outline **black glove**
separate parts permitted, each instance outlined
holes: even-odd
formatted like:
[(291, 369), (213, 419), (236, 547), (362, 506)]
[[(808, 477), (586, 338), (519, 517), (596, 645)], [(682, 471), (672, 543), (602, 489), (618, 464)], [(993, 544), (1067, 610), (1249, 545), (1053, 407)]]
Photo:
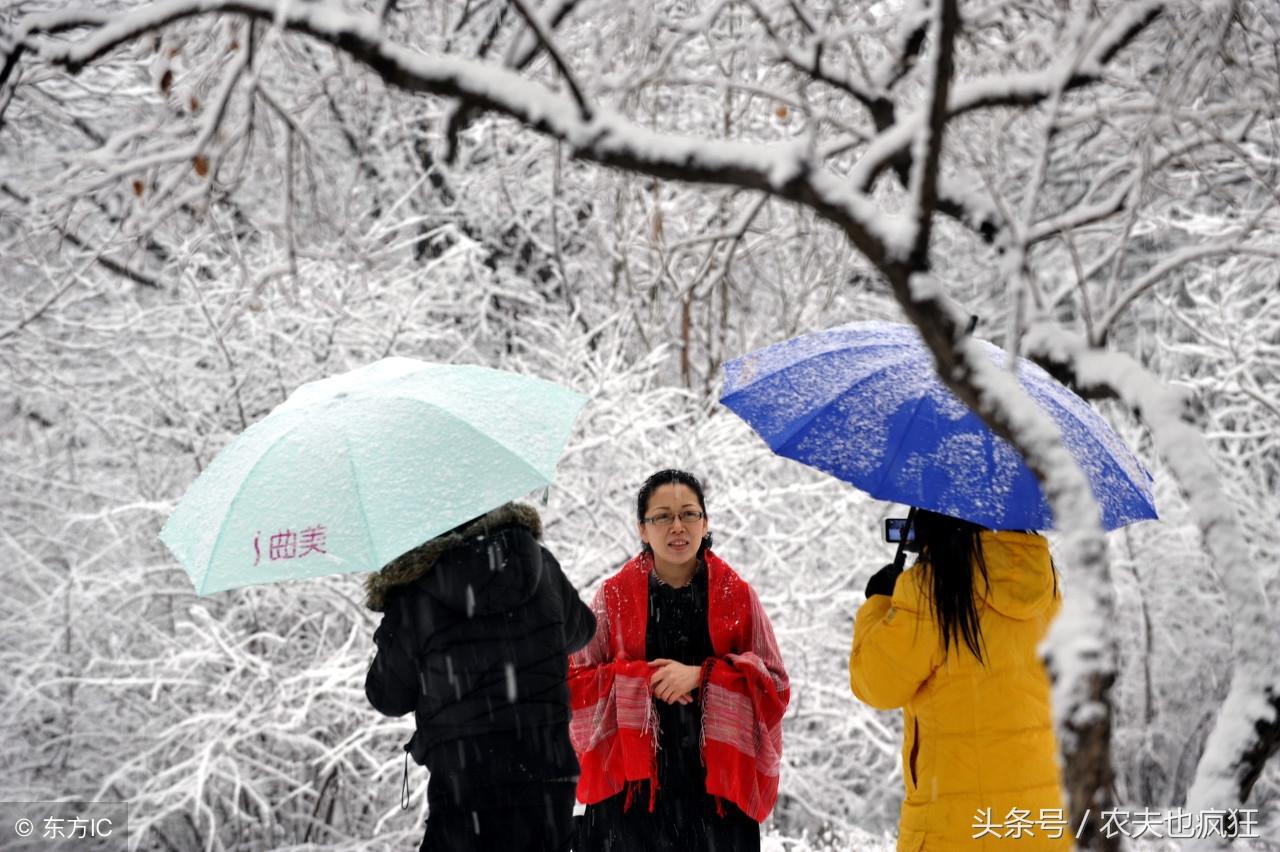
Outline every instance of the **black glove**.
[(892, 596), (896, 580), (902, 571), (891, 563), (886, 565), (873, 574), (868, 581), (865, 590), (866, 597), (869, 598), (874, 595), (881, 595)]

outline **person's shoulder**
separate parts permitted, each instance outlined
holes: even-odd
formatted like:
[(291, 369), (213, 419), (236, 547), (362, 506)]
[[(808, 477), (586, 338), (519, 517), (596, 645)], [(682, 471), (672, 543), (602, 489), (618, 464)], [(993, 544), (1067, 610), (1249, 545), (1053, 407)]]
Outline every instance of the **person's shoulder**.
[(637, 578), (648, 577), (648, 568), (640, 554), (628, 559), (603, 581), (603, 585), (610, 588), (614, 588), (636, 582)]
[(559, 561), (552, 551), (544, 544), (539, 542), (537, 546), (537, 551), (541, 559), (544, 566), (548, 566), (551, 570), (563, 573), (563, 569)]
[(925, 596), (931, 593), (925, 585), (926, 579), (926, 572), (921, 563), (917, 562), (902, 572), (896, 581), (892, 598), (893, 608), (899, 610), (918, 611)]
[(704, 557), (707, 568), (709, 587), (717, 587), (724, 593), (745, 599), (751, 598), (755, 594), (754, 587), (744, 578), (726, 561), (709, 549)]

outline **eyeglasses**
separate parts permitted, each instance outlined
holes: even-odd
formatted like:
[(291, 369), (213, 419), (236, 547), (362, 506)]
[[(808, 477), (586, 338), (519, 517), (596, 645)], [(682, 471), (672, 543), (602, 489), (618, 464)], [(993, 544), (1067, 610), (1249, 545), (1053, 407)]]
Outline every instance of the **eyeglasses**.
[(677, 515), (662, 513), (649, 517), (643, 518), (643, 522), (651, 524), (655, 526), (662, 527), (671, 526), (677, 517), (684, 525), (690, 525), (705, 519), (705, 513), (693, 510), (682, 511)]

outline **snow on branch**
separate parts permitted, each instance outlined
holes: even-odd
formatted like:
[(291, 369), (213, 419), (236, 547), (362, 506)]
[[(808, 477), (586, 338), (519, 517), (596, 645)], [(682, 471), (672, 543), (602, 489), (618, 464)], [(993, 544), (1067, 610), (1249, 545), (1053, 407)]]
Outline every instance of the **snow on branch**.
[(539, 43), (548, 54), (564, 79), (578, 107), (580, 117), (585, 121), (590, 121), (592, 112), (570, 68), (551, 38), (550, 30), (542, 21), (536, 12), (527, 8), (523, 0), (509, 0), (536, 36)]
[(1077, 230), (1104, 220), (1121, 211), (1132, 202), (1143, 174), (1159, 171), (1171, 163), (1199, 149), (1233, 139), (1244, 138), (1253, 121), (1253, 117), (1245, 117), (1225, 134), (1210, 132), (1193, 135), (1190, 140), (1164, 150), (1157, 149), (1148, 163), (1113, 166), (1094, 178), (1092, 187), (1084, 197), (1091, 198), (1093, 188), (1107, 183), (1128, 169), (1134, 172), (1122, 179), (1112, 192), (1101, 200), (1089, 202), (1083, 201), (1068, 210), (1059, 212), (1031, 227), (1025, 237), (1026, 244), (1030, 245), (1059, 236), (1065, 232)]
[[(389, 84), (410, 91), (455, 97), (469, 105), (501, 114), (567, 144), (578, 159), (662, 178), (756, 189), (810, 206), (842, 228), (854, 245), (878, 266), (907, 254), (902, 229), (863, 194), (850, 189), (843, 177), (815, 168), (802, 141), (765, 145), (677, 135), (654, 131), (603, 107), (584, 120), (575, 101), (511, 70), (466, 58), (428, 56), (384, 38), (378, 17), (314, 3), (281, 6), (272, 0), (166, 0), (125, 15), (113, 16), (71, 12), (33, 16), (20, 25), (17, 43), (23, 46), (35, 41), (42, 59), (76, 71), (132, 39), (181, 19), (211, 13), (234, 13), (275, 21), (284, 28), (323, 40), (366, 65)], [(37, 39), (37, 35), (93, 27), (88, 35), (64, 43)]]
[[(887, 109), (891, 110), (891, 104), (879, 93), (865, 89), (843, 74), (837, 75), (822, 65), (820, 44), (809, 47), (805, 54), (788, 46), (765, 10), (753, 0), (746, 0), (745, 4), (753, 13), (765, 31), (782, 61), (796, 69), (809, 75), (815, 80), (831, 86), (849, 95), (869, 110), (875, 117)], [(807, 16), (799, 11), (799, 7), (792, 7), (810, 35), (816, 33), (816, 26)]]
[(894, 39), (896, 45), (890, 56), (878, 71), (872, 73), (872, 77), (880, 91), (890, 90), (911, 71), (923, 46), (928, 29), (929, 17), (927, 8), (918, 3), (908, 3), (898, 15), (899, 26)]
[[(525, 33), (515, 39), (504, 56), (503, 63), (505, 67), (515, 70), (523, 70), (531, 63), (545, 43), (550, 43), (549, 32), (545, 32), (540, 35)], [(476, 117), (474, 108), (464, 103), (457, 103), (446, 113), (444, 136), (445, 140), (444, 161), (451, 162), (456, 154), (458, 138), (462, 132)], [(553, 31), (572, 13), (580, 0), (553, 0), (541, 9), (546, 30)], [(500, 15), (490, 30), (490, 36), (479, 48), (477, 58), (483, 58), (501, 22)]]
[[(1163, 0), (1143, 0), (1125, 5), (1100, 31), (1083, 57), (1063, 56), (1057, 64), (1038, 71), (1003, 75), (964, 82), (957, 85), (949, 101), (948, 120), (972, 111), (1000, 106), (1033, 106), (1060, 92), (1081, 88), (1099, 81), (1106, 65), (1116, 53), (1130, 43), (1158, 17), (1165, 5)], [(911, 143), (921, 125), (931, 119), (927, 107), (901, 120), (877, 137), (850, 175), (853, 185), (862, 191), (869, 191), (877, 179)]]
[[(162, 289), (161, 283), (153, 277), (129, 266), (127, 262), (118, 261), (106, 255), (106, 249), (92, 246), (79, 236), (65, 224), (58, 227), (59, 236), (75, 247), (90, 253), (93, 262), (116, 275), (133, 283), (156, 290)], [(69, 283), (60, 288), (54, 295), (34, 311), (21, 319), (11, 328), (0, 331), (0, 341), (18, 332), (55, 303), (73, 279), (69, 279)], [(0, 194), (6, 195), (24, 205), (30, 205), (31, 199), (4, 183), (0, 183)]]
[(1025, 340), (1028, 355), (1088, 396), (1116, 396), (1135, 411), (1149, 429), (1155, 445), (1183, 489), (1213, 565), (1221, 579), (1235, 617), (1232, 622), (1235, 667), (1230, 689), (1207, 741), (1186, 805), (1193, 810), (1240, 807), (1245, 801), (1266, 760), (1280, 748), (1280, 658), (1275, 654), (1277, 627), (1267, 605), (1264, 591), (1246, 546), (1236, 508), (1223, 489), (1206, 442), (1193, 423), (1189, 397), (1169, 387), (1127, 355), (1091, 349), (1086, 342), (1046, 322), (1031, 326)]
[[(579, 0), (553, 0), (540, 6), (540, 24), (544, 27), (543, 32), (526, 33), (516, 39), (511, 45), (503, 60), (505, 67), (519, 69), (526, 67), (536, 56), (538, 52), (546, 43), (546, 36), (557, 27), (578, 5)], [(547, 24), (541, 24), (544, 19)]]
[(934, 41), (934, 54), (929, 68), (933, 78), (928, 86), (928, 120), (921, 125), (915, 144), (914, 163), (911, 192), (915, 219), (915, 231), (912, 252), (915, 268), (922, 268), (926, 265), (931, 239), (933, 213), (936, 207), (938, 180), (947, 116), (948, 96), (954, 74), (954, 42), (959, 23), (957, 0), (939, 0), (937, 15), (937, 24)]
[[(1114, 772), (1111, 758), (1112, 704), (1110, 694), (1118, 672), (1118, 655), (1113, 633), (1115, 603), (1099, 509), (1082, 470), (1066, 448), (1059, 428), (1019, 385), (1014, 372), (993, 364), (963, 331), (965, 316), (943, 297), (937, 280), (917, 273), (894, 291), (936, 357), (938, 373), (945, 384), (995, 432), (1012, 444), (1038, 478), (1053, 511), (1056, 528), (1067, 531), (1068, 594), (1048, 640), (1046, 665), (1053, 679), (1053, 703), (1064, 764), (1063, 781), (1075, 831), (1086, 815), (1113, 807)], [(1086, 825), (1082, 843), (1101, 849), (1118, 849), (1118, 841)]]
[(1280, 260), (1280, 247), (1268, 245), (1253, 245), (1242, 243), (1237, 237), (1198, 245), (1184, 247), (1161, 261), (1135, 281), (1124, 293), (1120, 295), (1096, 327), (1095, 336), (1097, 340), (1104, 341), (1118, 319), (1137, 298), (1164, 279), (1174, 270), (1199, 260), (1220, 255), (1237, 256), (1252, 255)]

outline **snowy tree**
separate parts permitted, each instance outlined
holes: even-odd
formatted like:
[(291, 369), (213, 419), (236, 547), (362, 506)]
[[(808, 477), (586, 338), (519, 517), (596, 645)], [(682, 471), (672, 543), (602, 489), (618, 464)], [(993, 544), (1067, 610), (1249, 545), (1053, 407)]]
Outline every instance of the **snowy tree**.
[[(712, 445), (739, 459), (749, 438), (711, 413), (721, 360), (835, 318), (904, 317), (920, 329), (945, 383), (1023, 454), (1049, 494), (1065, 546), (1069, 601), (1048, 648), (1071, 808), (1077, 819), (1113, 805), (1116, 780), (1194, 807), (1241, 807), (1280, 742), (1280, 686), (1274, 608), (1277, 509), (1276, 124), (1277, 14), (1263, 3), (904, 1), (870, 5), (772, 0), (635, 4), (565, 0), (438, 4), (167, 0), (45, 9), (27, 2), (0, 12), (0, 235), (14, 284), (0, 326), (13, 399), (5, 443), (15, 522), (5, 541), (35, 589), (55, 581), (63, 597), (11, 612), (37, 653), (66, 694), (13, 691), (31, 741), (59, 743), (23, 777), (72, 759), (85, 692), (117, 689), (155, 755), (129, 758), (101, 789), (147, 800), (148, 824), (170, 845), (249, 842), (231, 815), (273, 841), (314, 837), (309, 819), (349, 838), (377, 806), (367, 797), (335, 816), (338, 783), (396, 768), (375, 758), (369, 733), (341, 720), (359, 696), (305, 712), (325, 733), (298, 740), (275, 708), (354, 688), (357, 609), (329, 584), (317, 584), (317, 605), (348, 616), (293, 621), (286, 653), (261, 615), (296, 597), (265, 589), (203, 608), (182, 604), (181, 576), (162, 575), (163, 595), (75, 575), (124, 554), (141, 571), (166, 564), (152, 536), (157, 516), (217, 449), (301, 381), (391, 352), (513, 366), (573, 384), (627, 412), (588, 416), (566, 463), (548, 535), (591, 569), (574, 576), (588, 586), (629, 548), (626, 482), (642, 472), (646, 452), (698, 462)], [(1189, 765), (1115, 772), (1116, 679), (1155, 660), (1125, 660), (1118, 643), (1119, 593), (1147, 600), (1142, 561), (1131, 548), (1115, 561), (1138, 578), (1126, 592), (1088, 490), (1051, 423), (1029, 403), (1011, 376), (984, 362), (966, 329), (974, 315), (982, 333), (1040, 362), (1088, 397), (1111, 401), (1119, 423), (1132, 413), (1181, 492), (1204, 554), (1181, 564), (1217, 577), (1232, 633), (1224, 638), (1200, 622), (1206, 644), (1231, 648), (1217, 709), (1188, 705)], [(743, 528), (727, 535), (768, 577), (769, 604), (809, 608), (810, 621), (782, 619), (781, 638), (806, 684), (788, 721), (788, 753), (798, 764), (780, 811), (798, 825), (850, 825), (887, 805), (869, 782), (894, 770), (894, 736), (874, 714), (848, 716), (838, 658), (855, 600), (848, 555), (863, 548), (841, 517), (871, 522), (870, 510), (830, 482), (779, 488), (779, 462), (745, 473), (726, 462), (705, 462)], [(153, 695), (173, 703), (149, 720), (135, 688), (73, 620), (79, 598), (122, 608), (143, 600), (145, 624), (94, 623), (137, 656)], [(263, 790), (294, 776), (278, 760), (309, 762), (300, 809), (283, 828)], [(178, 713), (233, 731), (188, 753)], [(222, 703), (210, 719), (196, 710), (210, 682), (263, 715)], [(36, 636), (60, 610), (59, 654)], [(306, 673), (273, 687), (270, 673), (310, 659)], [(93, 684), (93, 665), (113, 665), (111, 687)], [(800, 559), (810, 573), (802, 585), (784, 570)], [(560, 530), (599, 530), (587, 543)], [(1091, 846), (1118, 842), (1086, 831)], [(820, 753), (835, 738), (843, 758)]]

